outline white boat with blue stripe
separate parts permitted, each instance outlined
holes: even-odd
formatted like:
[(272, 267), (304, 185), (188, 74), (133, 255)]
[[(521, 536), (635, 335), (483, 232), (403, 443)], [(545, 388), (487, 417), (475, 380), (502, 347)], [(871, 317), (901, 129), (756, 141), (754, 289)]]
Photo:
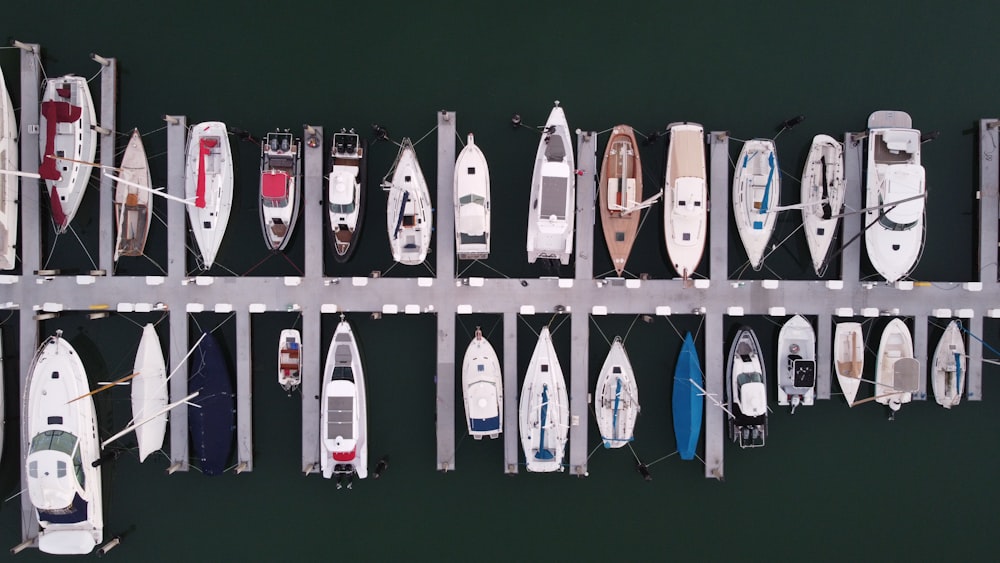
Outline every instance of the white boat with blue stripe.
[(502, 372), (496, 351), (477, 326), (474, 336), (465, 353), (462, 370), (463, 393), (469, 434), (478, 440), (486, 436), (495, 440), (502, 432), (503, 394)]
[(543, 327), (531, 358), (521, 391), (519, 410), (520, 436), (525, 457), (527, 470), (533, 472), (551, 472), (562, 471), (569, 426), (569, 402), (564, 378), (548, 328)]
[(634, 371), (620, 337), (616, 337), (600, 372), (594, 393), (595, 401), (595, 414), (602, 441), (605, 448), (619, 448), (632, 441), (636, 421), (640, 409)]
[(733, 184), (733, 207), (736, 224), (750, 263), (754, 270), (761, 270), (768, 244), (774, 231), (777, 214), (771, 211), (780, 205), (780, 176), (774, 142), (769, 139), (754, 139), (745, 143), (737, 161)]

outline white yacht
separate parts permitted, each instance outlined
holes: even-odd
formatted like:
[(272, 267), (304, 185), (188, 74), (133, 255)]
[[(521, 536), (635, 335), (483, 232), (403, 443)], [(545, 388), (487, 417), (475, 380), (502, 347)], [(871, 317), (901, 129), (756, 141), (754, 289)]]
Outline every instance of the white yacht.
[(490, 209), (490, 174), (485, 156), (474, 140), (474, 135), (469, 132), (465, 146), (458, 156), (455, 165), (455, 179), (454, 186), (455, 208), (456, 252), (459, 259), (464, 260), (488, 259), (490, 251), (491, 214)]
[(335, 133), (331, 153), (331, 159), (327, 197), (328, 239), (335, 252), (334, 257), (337, 262), (343, 263), (350, 259), (358, 245), (365, 209), (367, 178), (367, 145), (354, 130), (341, 129), (340, 133)]
[(342, 318), (336, 329), (328, 351), (323, 377), (320, 432), (321, 442), (321, 467), (324, 478), (330, 478), (334, 475), (356, 475), (362, 479), (367, 478), (368, 460), (367, 410), (365, 383), (360, 353), (350, 324)]
[(462, 366), (462, 382), (467, 424), (469, 434), (478, 440), (486, 436), (492, 439), (497, 438), (503, 430), (503, 389), (502, 372), (496, 351), (477, 326), (475, 334), (466, 351)]
[(262, 230), (267, 248), (274, 250), (284, 250), (292, 236), (299, 213), (301, 194), (301, 142), (288, 132), (276, 131), (268, 133), (261, 148), (260, 191), (260, 217)]
[(692, 277), (702, 258), (708, 230), (708, 199), (704, 131), (700, 124), (686, 122), (669, 124), (670, 139), (668, 147), (664, 193), (664, 233), (667, 253), (674, 269), (684, 280)]
[(430, 247), (432, 232), (432, 205), (426, 181), (419, 164), (414, 147), (409, 138), (404, 138), (397, 158), (388, 192), (387, 211), (387, 224), (390, 247), (394, 261), (407, 265), (418, 265), (424, 262)]
[(575, 166), (570, 134), (564, 111), (557, 101), (548, 118), (537, 151), (532, 179), (527, 231), (527, 246), (528, 262), (533, 263), (539, 258), (559, 260), (562, 265), (568, 265), (572, 252), (574, 236), (575, 202)]
[(910, 330), (902, 320), (895, 318), (887, 325), (882, 334), (876, 360), (876, 375), (875, 400), (889, 407), (893, 414), (900, 409), (901, 405), (912, 401), (912, 393), (918, 390), (919, 364), (914, 357), (913, 343)]
[(777, 375), (777, 396), (779, 405), (790, 405), (792, 414), (799, 405), (810, 406), (814, 404), (816, 380), (816, 341), (815, 332), (810, 322), (800, 315), (795, 315), (782, 326), (778, 334)]

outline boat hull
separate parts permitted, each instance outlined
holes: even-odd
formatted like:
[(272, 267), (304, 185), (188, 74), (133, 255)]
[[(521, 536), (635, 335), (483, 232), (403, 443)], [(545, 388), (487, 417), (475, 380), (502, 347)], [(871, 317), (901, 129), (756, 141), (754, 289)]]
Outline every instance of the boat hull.
[(535, 472), (554, 472), (563, 470), (563, 461), (569, 426), (569, 403), (564, 377), (547, 327), (543, 327), (530, 361), (521, 391), (519, 407), (519, 423), (520, 437), (528, 471)]
[(165, 435), (168, 418), (167, 412), (161, 413), (150, 419), (150, 417), (168, 405), (168, 390), (166, 376), (166, 365), (159, 338), (153, 324), (145, 324), (136, 354), (133, 372), (138, 374), (131, 381), (131, 398), (133, 421), (142, 425), (136, 427), (135, 432), (138, 444), (140, 462), (144, 461), (150, 454), (161, 449)]
[(777, 214), (770, 210), (780, 205), (780, 175), (775, 148), (773, 141), (765, 139), (756, 139), (745, 142), (737, 161), (733, 182), (733, 207), (736, 224), (750, 263), (754, 270), (759, 270), (763, 263), (765, 253), (775, 227)]
[(529, 263), (534, 263), (538, 258), (559, 260), (562, 265), (568, 265), (573, 247), (576, 197), (575, 192), (575, 164), (568, 125), (563, 109), (557, 105), (552, 110), (546, 122), (545, 129), (537, 150), (532, 180), (528, 220), (526, 249)]
[(227, 228), (232, 207), (234, 176), (232, 154), (226, 124), (219, 122), (204, 122), (192, 126), (187, 151), (185, 188), (186, 197), (195, 203), (187, 206), (189, 221), (200, 253), (203, 269), (210, 269), (214, 263)]
[(875, 397), (876, 401), (887, 406), (893, 411), (898, 410), (902, 404), (912, 401), (912, 391), (916, 390), (916, 386), (904, 384), (896, 368), (901, 361), (916, 362), (913, 358), (913, 346), (912, 337), (909, 329), (901, 319), (893, 319), (886, 327), (882, 333), (876, 361), (876, 376)]
[(863, 372), (864, 360), (864, 341), (861, 323), (853, 322), (837, 323), (835, 331), (833, 350), (835, 372), (844, 397), (849, 407), (852, 407), (856, 399)]
[(679, 123), (669, 125), (670, 139), (668, 147), (664, 193), (664, 234), (667, 253), (674, 269), (685, 280), (693, 276), (702, 258), (707, 235), (707, 224), (708, 198), (704, 132), (701, 124), (689, 123)]
[(387, 226), (390, 248), (394, 261), (407, 265), (418, 265), (424, 262), (430, 247), (432, 232), (432, 210), (430, 197), (426, 181), (421, 169), (413, 146), (409, 139), (404, 139), (396, 165), (388, 195), (387, 210)]
[(188, 408), (188, 422), (192, 445), (196, 458), (200, 460), (200, 468), (203, 474), (210, 476), (222, 474), (228, 466), (234, 444), (235, 402), (230, 371), (220, 345), (211, 333), (207, 333), (189, 360), (189, 391), (200, 393), (192, 402), (201, 408)]
[[(9, 174), (0, 174), (0, 270), (12, 270), (15, 266), (15, 251), (17, 235), (18, 216), (19, 178)], [(0, 70), (0, 170), (18, 171), (18, 131), (12, 102), (9, 95), (2, 70)]]
[(334, 475), (356, 475), (362, 479), (367, 478), (368, 458), (367, 413), (366, 387), (360, 352), (350, 325), (346, 320), (342, 320), (336, 330), (327, 354), (323, 379), (320, 434), (321, 470), (325, 478), (330, 478)]
[(802, 208), (803, 228), (816, 275), (821, 277), (825, 274), (833, 241), (838, 227), (845, 197), (843, 145), (828, 135), (816, 135), (809, 150), (803, 172), (801, 184), (801, 200), (803, 204), (812, 204)]
[(268, 134), (262, 146), (259, 199), (259, 216), (266, 247), (271, 250), (283, 251), (292, 237), (299, 214), (301, 194), (301, 142), (288, 132), (274, 132)]
[(326, 215), (328, 243), (334, 251), (333, 257), (339, 263), (346, 263), (353, 255), (358, 245), (365, 212), (367, 180), (367, 141), (359, 139), (357, 134), (344, 132), (335, 134), (332, 151), (327, 194), (327, 211)]
[(502, 372), (497, 353), (478, 328), (475, 336), (469, 345), (463, 358), (462, 371), (463, 396), (465, 407), (468, 433), (476, 439), (487, 437), (495, 439), (503, 432), (503, 391)]
[(813, 405), (815, 400), (816, 370), (816, 358), (815, 353), (816, 341), (815, 332), (810, 322), (799, 314), (786, 321), (779, 332), (777, 362), (777, 394), (778, 404), (783, 406), (791, 404), (794, 408), (800, 405), (809, 406)]
[[(97, 146), (96, 115), (92, 97), (85, 78), (68, 75), (48, 80), (42, 99), (39, 126), (39, 140), (41, 159), (39, 173), (45, 182), (49, 195), (52, 214), (57, 233), (66, 232), (81, 203), (91, 176), (93, 166), (87, 163), (94, 161)], [(52, 157), (65, 157), (79, 162), (58, 159)]]
[(766, 387), (766, 373), (759, 342), (754, 332), (746, 327), (740, 327), (730, 349), (727, 366), (726, 387), (727, 406), (732, 416), (727, 419), (730, 439), (744, 448), (761, 447), (765, 445), (768, 426)]
[(967, 369), (966, 347), (961, 332), (959, 322), (953, 320), (949, 324), (938, 343), (935, 350), (932, 363), (931, 376), (932, 387), (935, 399), (938, 404), (946, 408), (950, 408), (959, 404), (966, 387)]
[(490, 250), (491, 216), (490, 178), (488, 165), (485, 156), (474, 140), (474, 136), (470, 132), (465, 146), (457, 158), (455, 168), (454, 192), (456, 247), (456, 254), (460, 260), (483, 260), (489, 257)]
[(595, 407), (595, 417), (601, 434), (601, 438), (605, 448), (621, 448), (633, 440), (635, 424), (640, 410), (635, 373), (620, 339), (616, 338), (612, 345), (599, 374), (594, 393)]
[(124, 181), (144, 187), (146, 190), (127, 185), (123, 182), (117, 182), (114, 196), (117, 222), (117, 231), (114, 258), (115, 262), (122, 256), (142, 256), (151, 224), (150, 191), (152, 182), (146, 153), (138, 130), (134, 130), (122, 158), (120, 166), (119, 177)]
[(623, 273), (636, 238), (642, 213), (634, 208), (644, 201), (643, 190), (641, 161), (635, 136), (632, 128), (626, 125), (619, 125), (613, 128), (603, 157), (599, 185), (599, 207), (603, 233), (615, 272), (619, 277)]
[(682, 460), (691, 460), (695, 458), (700, 437), (704, 407), (704, 378), (694, 341), (690, 333), (687, 333), (675, 368), (672, 397), (672, 411), (675, 437), (679, 455)]

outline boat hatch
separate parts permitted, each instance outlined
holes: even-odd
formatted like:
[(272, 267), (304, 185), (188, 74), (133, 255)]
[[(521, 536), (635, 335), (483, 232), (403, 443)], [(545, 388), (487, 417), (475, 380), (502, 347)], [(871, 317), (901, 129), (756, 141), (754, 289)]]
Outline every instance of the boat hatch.
[(901, 393), (914, 392), (918, 391), (920, 374), (919, 362), (913, 358), (900, 358), (893, 364), (893, 388)]
[(553, 217), (558, 220), (564, 220), (566, 216), (567, 199), (568, 191), (568, 183), (566, 178), (546, 176), (542, 178), (540, 217), (545, 218)]
[(354, 401), (353, 397), (336, 396), (338, 397), (327, 397), (327, 439), (353, 439), (353, 405)]
[(288, 175), (283, 172), (269, 172), (262, 175), (261, 189), (263, 197), (272, 201), (266, 202), (273, 206), (283, 200), (286, 201), (288, 193), (287, 189), (288, 185)]
[(816, 362), (813, 360), (789, 357), (792, 366), (793, 384), (794, 387), (803, 388), (809, 388), (814, 387), (816, 380), (815, 372)]
[(554, 133), (549, 135), (545, 139), (546, 146), (545, 153), (546, 159), (551, 162), (560, 162), (564, 160), (566, 156), (565, 148), (562, 136)]

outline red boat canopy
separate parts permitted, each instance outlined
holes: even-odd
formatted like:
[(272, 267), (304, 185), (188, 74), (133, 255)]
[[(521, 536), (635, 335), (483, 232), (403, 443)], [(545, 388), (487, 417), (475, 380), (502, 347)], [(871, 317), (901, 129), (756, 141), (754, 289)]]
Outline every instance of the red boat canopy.
[(80, 119), (82, 115), (82, 108), (66, 102), (46, 101), (41, 104), (41, 112), (46, 121), (46, 148), (39, 169), (39, 173), (44, 180), (57, 181), (61, 179), (61, 174), (57, 168), (57, 162), (55, 158), (51, 158), (55, 151), (54, 142), (56, 133), (57, 123), (71, 123)]
[(205, 158), (211, 153), (211, 149), (215, 147), (218, 143), (218, 138), (201, 138), (199, 141), (199, 164), (197, 182), (195, 205), (199, 208), (205, 208), (206, 204), (205, 196), (206, 184)]
[(347, 452), (332, 452), (332, 456), (335, 461), (342, 462), (348, 462), (354, 460), (356, 456), (355, 455), (356, 450), (352, 449), (351, 451)]
[(283, 172), (275, 172), (266, 172), (262, 174), (261, 189), (263, 197), (271, 199), (279, 199), (287, 197), (287, 189), (288, 175)]

